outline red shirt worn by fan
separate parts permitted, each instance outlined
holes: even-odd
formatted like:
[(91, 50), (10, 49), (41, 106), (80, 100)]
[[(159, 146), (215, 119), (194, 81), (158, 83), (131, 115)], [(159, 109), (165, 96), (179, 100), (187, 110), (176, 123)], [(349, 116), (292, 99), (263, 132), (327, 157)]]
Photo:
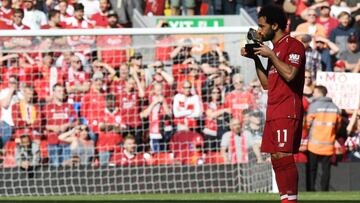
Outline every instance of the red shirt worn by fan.
[(11, 8), (9, 9), (2, 7), (0, 9), (0, 21), (2, 21), (9, 25), (11, 25), (13, 21), (12, 19), (14, 14), (14, 10)]
[[(36, 131), (40, 133), (41, 131), (41, 116), (42, 114), (39, 106), (35, 104), (31, 105), (24, 104), (26, 103), (22, 101), (19, 101), (21, 102), (15, 104), (12, 108), (12, 115), (14, 122), (14, 126), (16, 126), (15, 132), (14, 135), (15, 138), (19, 138), (21, 134), (20, 132), (24, 129), (26, 129), (30, 131), (31, 132)], [(33, 140), (40, 140), (40, 136), (36, 136), (33, 134), (31, 134), (30, 137)]]
[(0, 72), (1, 72), (1, 76), (3, 81), (2, 85), (5, 87), (8, 86), (8, 80), (11, 75), (17, 75), (19, 78), (19, 82), (21, 83), (28, 84), (32, 83), (36, 80), (39, 79), (39, 73), (38, 75), (39, 70), (38, 66), (34, 65), (26, 67), (18, 67), (2, 68)]
[[(98, 135), (98, 139), (96, 144), (98, 151), (102, 152), (105, 151), (111, 151), (115, 150), (116, 145), (118, 145), (122, 140), (122, 136), (119, 134), (115, 132), (107, 132), (99, 131)], [(100, 123), (104, 123), (114, 125), (118, 125), (124, 128), (126, 127), (122, 120), (121, 116), (121, 112), (116, 109), (114, 112), (110, 112), (108, 109), (104, 109), (104, 116), (100, 119)]]
[(133, 92), (129, 93), (126, 91), (122, 91), (124, 92), (120, 92), (117, 96), (117, 100), (119, 103), (118, 107), (119, 106), (122, 116), (124, 122), (127, 126), (134, 127), (141, 125), (141, 119), (139, 114), (140, 104), (140, 100), (138, 95), (137, 92)]
[(90, 19), (96, 27), (106, 27), (108, 24), (108, 18), (106, 13), (102, 13), (101, 11), (99, 12), (98, 12), (92, 15)]
[(244, 119), (242, 114), (244, 110), (248, 109), (252, 109), (252, 107), (255, 103), (253, 95), (249, 92), (241, 91), (233, 91), (226, 95), (225, 100), (225, 108), (230, 108), (231, 110), (232, 117), (240, 120)]
[(198, 150), (197, 147), (201, 147), (204, 143), (204, 139), (199, 133), (191, 131), (177, 131), (179, 132), (175, 133), (171, 139), (170, 144), (170, 149), (174, 154), (174, 158), (179, 162), (183, 164), (197, 165), (198, 158), (200, 158), (199, 153), (202, 150)]
[[(82, 85), (87, 82), (90, 82), (90, 74), (82, 70), (81, 71), (77, 70), (76, 70), (72, 67), (71, 66), (65, 76), (65, 78), (69, 86), (73, 86), (77, 84), (75, 83), (78, 83)], [(79, 102), (81, 101), (81, 97), (85, 94), (84, 93), (78, 92), (74, 93), (70, 93), (68, 96), (69, 100), (71, 100), (75, 102)]]
[(110, 89), (109, 92), (111, 92), (115, 94), (119, 94), (124, 91), (125, 91), (126, 84), (126, 80), (121, 78), (113, 80), (112, 79), (109, 89)]
[(275, 43), (273, 50), (274, 52), (280, 60), (298, 69), (298, 73), (292, 81), (288, 82), (280, 75), (270, 61), (268, 65), (268, 101), (267, 114), (266, 120), (272, 120), (281, 118), (285, 118), (302, 119), (303, 115), (302, 99), (304, 82), (305, 60), (305, 54), (304, 47), (301, 42), (293, 38), (288, 35), (284, 35), (279, 41)]
[[(207, 116), (205, 118), (205, 126), (204, 131), (203, 129), (204, 134), (213, 136), (217, 136), (217, 128), (218, 130), (217, 119), (215, 118), (211, 118)], [(224, 105), (218, 104), (214, 102), (209, 102), (211, 103), (205, 103), (204, 106), (204, 112), (207, 112), (207, 110), (211, 110), (212, 112), (220, 110), (225, 108)]]
[(87, 119), (89, 127), (90, 127), (93, 132), (98, 133), (99, 131), (98, 126), (100, 122), (100, 120), (104, 117), (105, 113), (104, 110), (106, 105), (105, 104), (105, 93), (99, 92), (94, 91), (96, 90), (90, 89), (90, 91), (82, 97), (82, 99), (81, 104), (82, 102), (81, 108), (80, 115), (86, 119)]
[(126, 166), (136, 166), (145, 165), (144, 153), (127, 153), (127, 151), (118, 147), (117, 147), (111, 159), (110, 163), (115, 165)]
[[(72, 105), (65, 103), (58, 105), (54, 103), (48, 103), (44, 108), (43, 112), (45, 112), (45, 115), (46, 125), (56, 125), (58, 126), (66, 124), (72, 121), (72, 120), (76, 121), (77, 117)], [(51, 131), (47, 131), (46, 135), (48, 143), (49, 144), (53, 144), (66, 143), (64, 142), (60, 142), (58, 138), (58, 134)]]
[(63, 71), (59, 68), (53, 68), (45, 66), (39, 67), (39, 69), (41, 76), (38, 80), (33, 81), (34, 87), (38, 95), (38, 99), (42, 100), (51, 95), (53, 85), (57, 83), (62, 84), (64, 84), (64, 75)]

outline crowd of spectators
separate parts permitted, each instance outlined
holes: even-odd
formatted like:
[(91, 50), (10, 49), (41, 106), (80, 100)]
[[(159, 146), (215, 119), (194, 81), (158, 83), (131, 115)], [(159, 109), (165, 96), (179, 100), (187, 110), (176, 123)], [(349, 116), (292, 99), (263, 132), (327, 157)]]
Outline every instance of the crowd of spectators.
[[(214, 37), (207, 40), (209, 51), (198, 56), (194, 56), (192, 39), (188, 38), (179, 41), (172, 36), (165, 35), (155, 39), (155, 58), (145, 65), (141, 50), (133, 52), (128, 49), (132, 44), (132, 36), (109, 36), (33, 37), (1, 37), (1, 122), (0, 126), (1, 144), (1, 158), (5, 166), (10, 156), (14, 158), (14, 164), (28, 170), (40, 164), (49, 164), (53, 166), (80, 164), (107, 165), (149, 164), (149, 156), (142, 156), (145, 151), (155, 156), (162, 152), (183, 151), (174, 154), (178, 163), (197, 164), (206, 162), (205, 154), (216, 154), (222, 157), (221, 163), (247, 163), (252, 160), (259, 163), (267, 160), (259, 151), (265, 115), (267, 95), (257, 79), (245, 85), (244, 77), (232, 64), (228, 53), (224, 51), (218, 38)], [(0, 11), (0, 29), (86, 29), (101, 28), (105, 29), (130, 27), (133, 7), (145, 15), (164, 15), (169, 8), (172, 15), (233, 14), (239, 14), (241, 8), (245, 10), (256, 20), (258, 8), (269, 1), (171, 1), (151, 0), (143, 1), (111, 0), (73, 1), (2, 0)], [(307, 58), (304, 93), (304, 108), (318, 99), (313, 97), (317, 71), (346, 72), (360, 73), (359, 28), (360, 5), (353, 1), (314, 1), (298, 0), (285, 5), (290, 18), (289, 33), (304, 43)], [(337, 132), (336, 153), (337, 161), (359, 161), (360, 109), (353, 111), (343, 111), (340, 127)], [(305, 124), (300, 155), (296, 156), (299, 162), (307, 162), (307, 136), (309, 128)], [(168, 26), (165, 20), (158, 27)], [(178, 146), (175, 142), (188, 142)]]

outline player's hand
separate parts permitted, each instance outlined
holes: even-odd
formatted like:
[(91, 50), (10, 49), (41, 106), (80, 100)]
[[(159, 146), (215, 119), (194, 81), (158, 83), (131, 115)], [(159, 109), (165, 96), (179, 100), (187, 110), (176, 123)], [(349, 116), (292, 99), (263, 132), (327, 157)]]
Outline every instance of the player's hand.
[(254, 48), (254, 54), (257, 55), (258, 55), (269, 58), (270, 57), (275, 53), (267, 46), (262, 44), (261, 43), (259, 48)]
[(250, 54), (246, 51), (245, 47), (242, 47), (241, 50), (240, 54), (241, 52), (241, 56), (248, 57), (246, 58), (254, 59), (254, 60), (258, 58), (258, 56), (254, 55), (248, 55)]
[(242, 47), (241, 50), (240, 54), (242, 55), (240, 56), (249, 57), (247, 56), (248, 54), (245, 49), (245, 47)]

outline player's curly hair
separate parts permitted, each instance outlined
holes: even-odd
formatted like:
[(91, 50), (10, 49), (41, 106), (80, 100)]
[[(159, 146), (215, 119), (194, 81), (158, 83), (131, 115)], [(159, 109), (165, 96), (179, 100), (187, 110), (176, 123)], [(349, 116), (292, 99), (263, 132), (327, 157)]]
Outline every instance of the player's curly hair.
[(287, 16), (282, 7), (278, 5), (274, 4), (269, 4), (263, 7), (262, 7), (258, 15), (259, 19), (260, 17), (264, 17), (267, 23), (272, 25), (277, 24), (281, 30), (285, 30), (287, 26)]

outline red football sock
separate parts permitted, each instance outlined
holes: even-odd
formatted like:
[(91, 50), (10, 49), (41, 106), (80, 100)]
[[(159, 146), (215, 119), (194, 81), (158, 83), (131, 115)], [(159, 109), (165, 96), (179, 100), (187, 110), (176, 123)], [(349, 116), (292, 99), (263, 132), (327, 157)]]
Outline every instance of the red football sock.
[(284, 203), (295, 203), (297, 202), (298, 180), (298, 174), (296, 166), (294, 161), (294, 157), (292, 156), (287, 156), (276, 160), (272, 159), (272, 163), (274, 170), (277, 183), (279, 189), (279, 193), (281, 197), (281, 202)]
[(297, 200), (293, 200), (284, 199), (280, 201), (282, 202), (280, 203), (297, 203)]
[(282, 159), (277, 160), (273, 159), (271, 159), (272, 164), (275, 174), (275, 176), (279, 192), (280, 196), (282, 200), (282, 203), (283, 203), (283, 200), (285, 200), (287, 199), (287, 195), (286, 188), (287, 190), (286, 179), (286, 175), (283, 169), (283, 164), (281, 160)]
[(287, 196), (286, 198), (281, 200), (281, 203), (288, 203), (288, 201)]
[(291, 203), (297, 202), (298, 186), (298, 173), (296, 165), (294, 161), (294, 158), (292, 154), (291, 156), (287, 156), (280, 159), (282, 162), (283, 169), (286, 177), (286, 193), (288, 196), (288, 202)]

